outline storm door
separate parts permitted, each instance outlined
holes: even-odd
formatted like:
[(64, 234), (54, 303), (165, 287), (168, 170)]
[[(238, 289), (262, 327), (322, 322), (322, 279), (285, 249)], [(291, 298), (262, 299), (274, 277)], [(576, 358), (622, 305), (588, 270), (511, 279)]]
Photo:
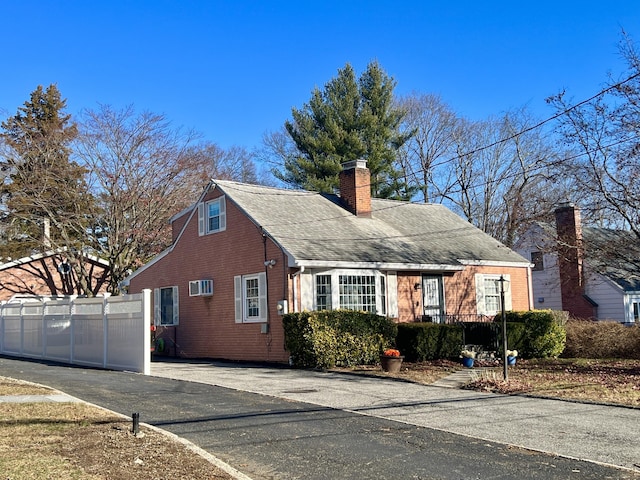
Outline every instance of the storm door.
[(423, 309), (424, 320), (436, 323), (444, 323), (445, 320), (444, 315), (445, 310), (444, 305), (443, 283), (441, 275), (424, 275), (422, 278), (423, 304), (424, 311)]

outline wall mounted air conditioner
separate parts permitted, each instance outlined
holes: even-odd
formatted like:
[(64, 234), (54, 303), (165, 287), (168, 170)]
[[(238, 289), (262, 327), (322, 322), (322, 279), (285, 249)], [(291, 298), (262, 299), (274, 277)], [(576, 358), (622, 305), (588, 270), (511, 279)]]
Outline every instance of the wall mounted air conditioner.
[(197, 280), (189, 282), (189, 296), (209, 296), (213, 295), (213, 280)]

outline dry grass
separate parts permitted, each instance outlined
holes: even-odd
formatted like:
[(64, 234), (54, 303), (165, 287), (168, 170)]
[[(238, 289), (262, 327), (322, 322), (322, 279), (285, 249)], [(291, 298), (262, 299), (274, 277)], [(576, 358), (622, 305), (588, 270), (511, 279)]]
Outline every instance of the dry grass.
[(509, 368), (509, 382), (503, 382), (501, 371), (494, 375), (487, 375), (469, 384), (467, 388), (503, 393), (526, 393), (544, 397), (568, 399), (640, 407), (640, 360), (598, 360), (576, 359), (550, 359), (548, 360), (519, 360), (516, 366)]
[[(628, 406), (640, 407), (640, 360), (595, 360), (573, 359), (524, 360), (518, 359), (517, 364), (509, 368), (509, 381), (504, 383), (501, 362), (489, 363), (476, 362), (476, 366), (494, 367), (465, 387), (469, 389), (509, 394), (514, 393), (524, 393), (546, 397), (617, 404)], [(353, 373), (398, 378), (428, 385), (462, 368), (460, 363), (444, 360), (431, 362), (413, 363), (404, 362), (401, 371), (395, 374), (382, 372), (379, 366), (367, 366), (336, 369)]]
[(453, 373), (461, 368), (460, 363), (447, 360), (435, 360), (428, 362), (420, 362), (412, 363), (404, 362), (400, 372), (396, 373), (391, 373), (382, 371), (379, 365), (366, 365), (354, 367), (337, 367), (331, 370), (341, 372), (348, 372), (354, 374), (361, 374), (371, 376), (377, 376), (385, 378), (397, 378), (424, 384), (430, 384)]
[[(0, 403), (0, 423), (3, 434), (0, 438), (0, 470), (3, 480), (74, 480), (78, 479), (89, 480), (127, 480), (133, 478), (138, 480), (187, 479), (220, 479), (228, 480), (232, 477), (202, 457), (189, 450), (182, 444), (158, 432), (141, 426), (141, 435), (136, 436), (131, 433), (131, 422), (102, 409), (80, 403)], [(0, 377), (0, 395), (31, 395), (56, 393), (52, 390)]]

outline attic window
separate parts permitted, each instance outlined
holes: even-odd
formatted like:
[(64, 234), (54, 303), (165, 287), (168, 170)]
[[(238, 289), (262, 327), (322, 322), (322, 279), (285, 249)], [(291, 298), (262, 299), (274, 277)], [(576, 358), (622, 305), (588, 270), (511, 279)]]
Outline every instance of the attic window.
[(199, 235), (201, 236), (219, 232), (226, 230), (226, 206), (225, 197), (222, 196), (210, 201), (201, 203), (198, 206), (198, 217)]
[(531, 262), (534, 265), (532, 269), (534, 271), (543, 271), (544, 269), (543, 253), (539, 251), (532, 251), (530, 255), (531, 255)]

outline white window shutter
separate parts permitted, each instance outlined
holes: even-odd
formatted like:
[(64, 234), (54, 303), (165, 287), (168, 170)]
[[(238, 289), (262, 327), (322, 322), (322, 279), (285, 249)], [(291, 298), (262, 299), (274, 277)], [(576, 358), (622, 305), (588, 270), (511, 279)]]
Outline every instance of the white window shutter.
[(161, 325), (161, 321), (160, 314), (161, 316), (160, 294), (160, 289), (156, 288), (154, 290), (154, 325), (159, 326), (157, 325)]
[(173, 325), (178, 325), (179, 323), (179, 299), (178, 288), (179, 287), (176, 286), (172, 287), (173, 313)]
[(242, 280), (242, 276), (234, 276), (234, 286), (235, 308), (235, 323), (243, 323), (243, 295)]
[(300, 281), (300, 311), (311, 311), (314, 309), (315, 299), (315, 291), (313, 283), (313, 277), (311, 273), (305, 272), (299, 275)]
[(198, 204), (198, 228), (199, 236), (203, 236), (206, 232), (206, 227), (205, 204), (201, 202), (201, 203)]
[(267, 273), (263, 272), (258, 274), (258, 284), (259, 306), (259, 317), (260, 321), (266, 322), (268, 318), (267, 286), (266, 274)]
[(225, 196), (221, 196), (219, 200), (219, 231), (223, 231), (226, 230), (226, 205)]
[(398, 306), (397, 283), (397, 272), (387, 272), (387, 316), (391, 318), (398, 318)]
[(476, 294), (477, 306), (477, 314), (481, 315), (486, 313), (486, 309), (485, 301), (484, 284), (484, 274), (476, 274), (475, 277)]

